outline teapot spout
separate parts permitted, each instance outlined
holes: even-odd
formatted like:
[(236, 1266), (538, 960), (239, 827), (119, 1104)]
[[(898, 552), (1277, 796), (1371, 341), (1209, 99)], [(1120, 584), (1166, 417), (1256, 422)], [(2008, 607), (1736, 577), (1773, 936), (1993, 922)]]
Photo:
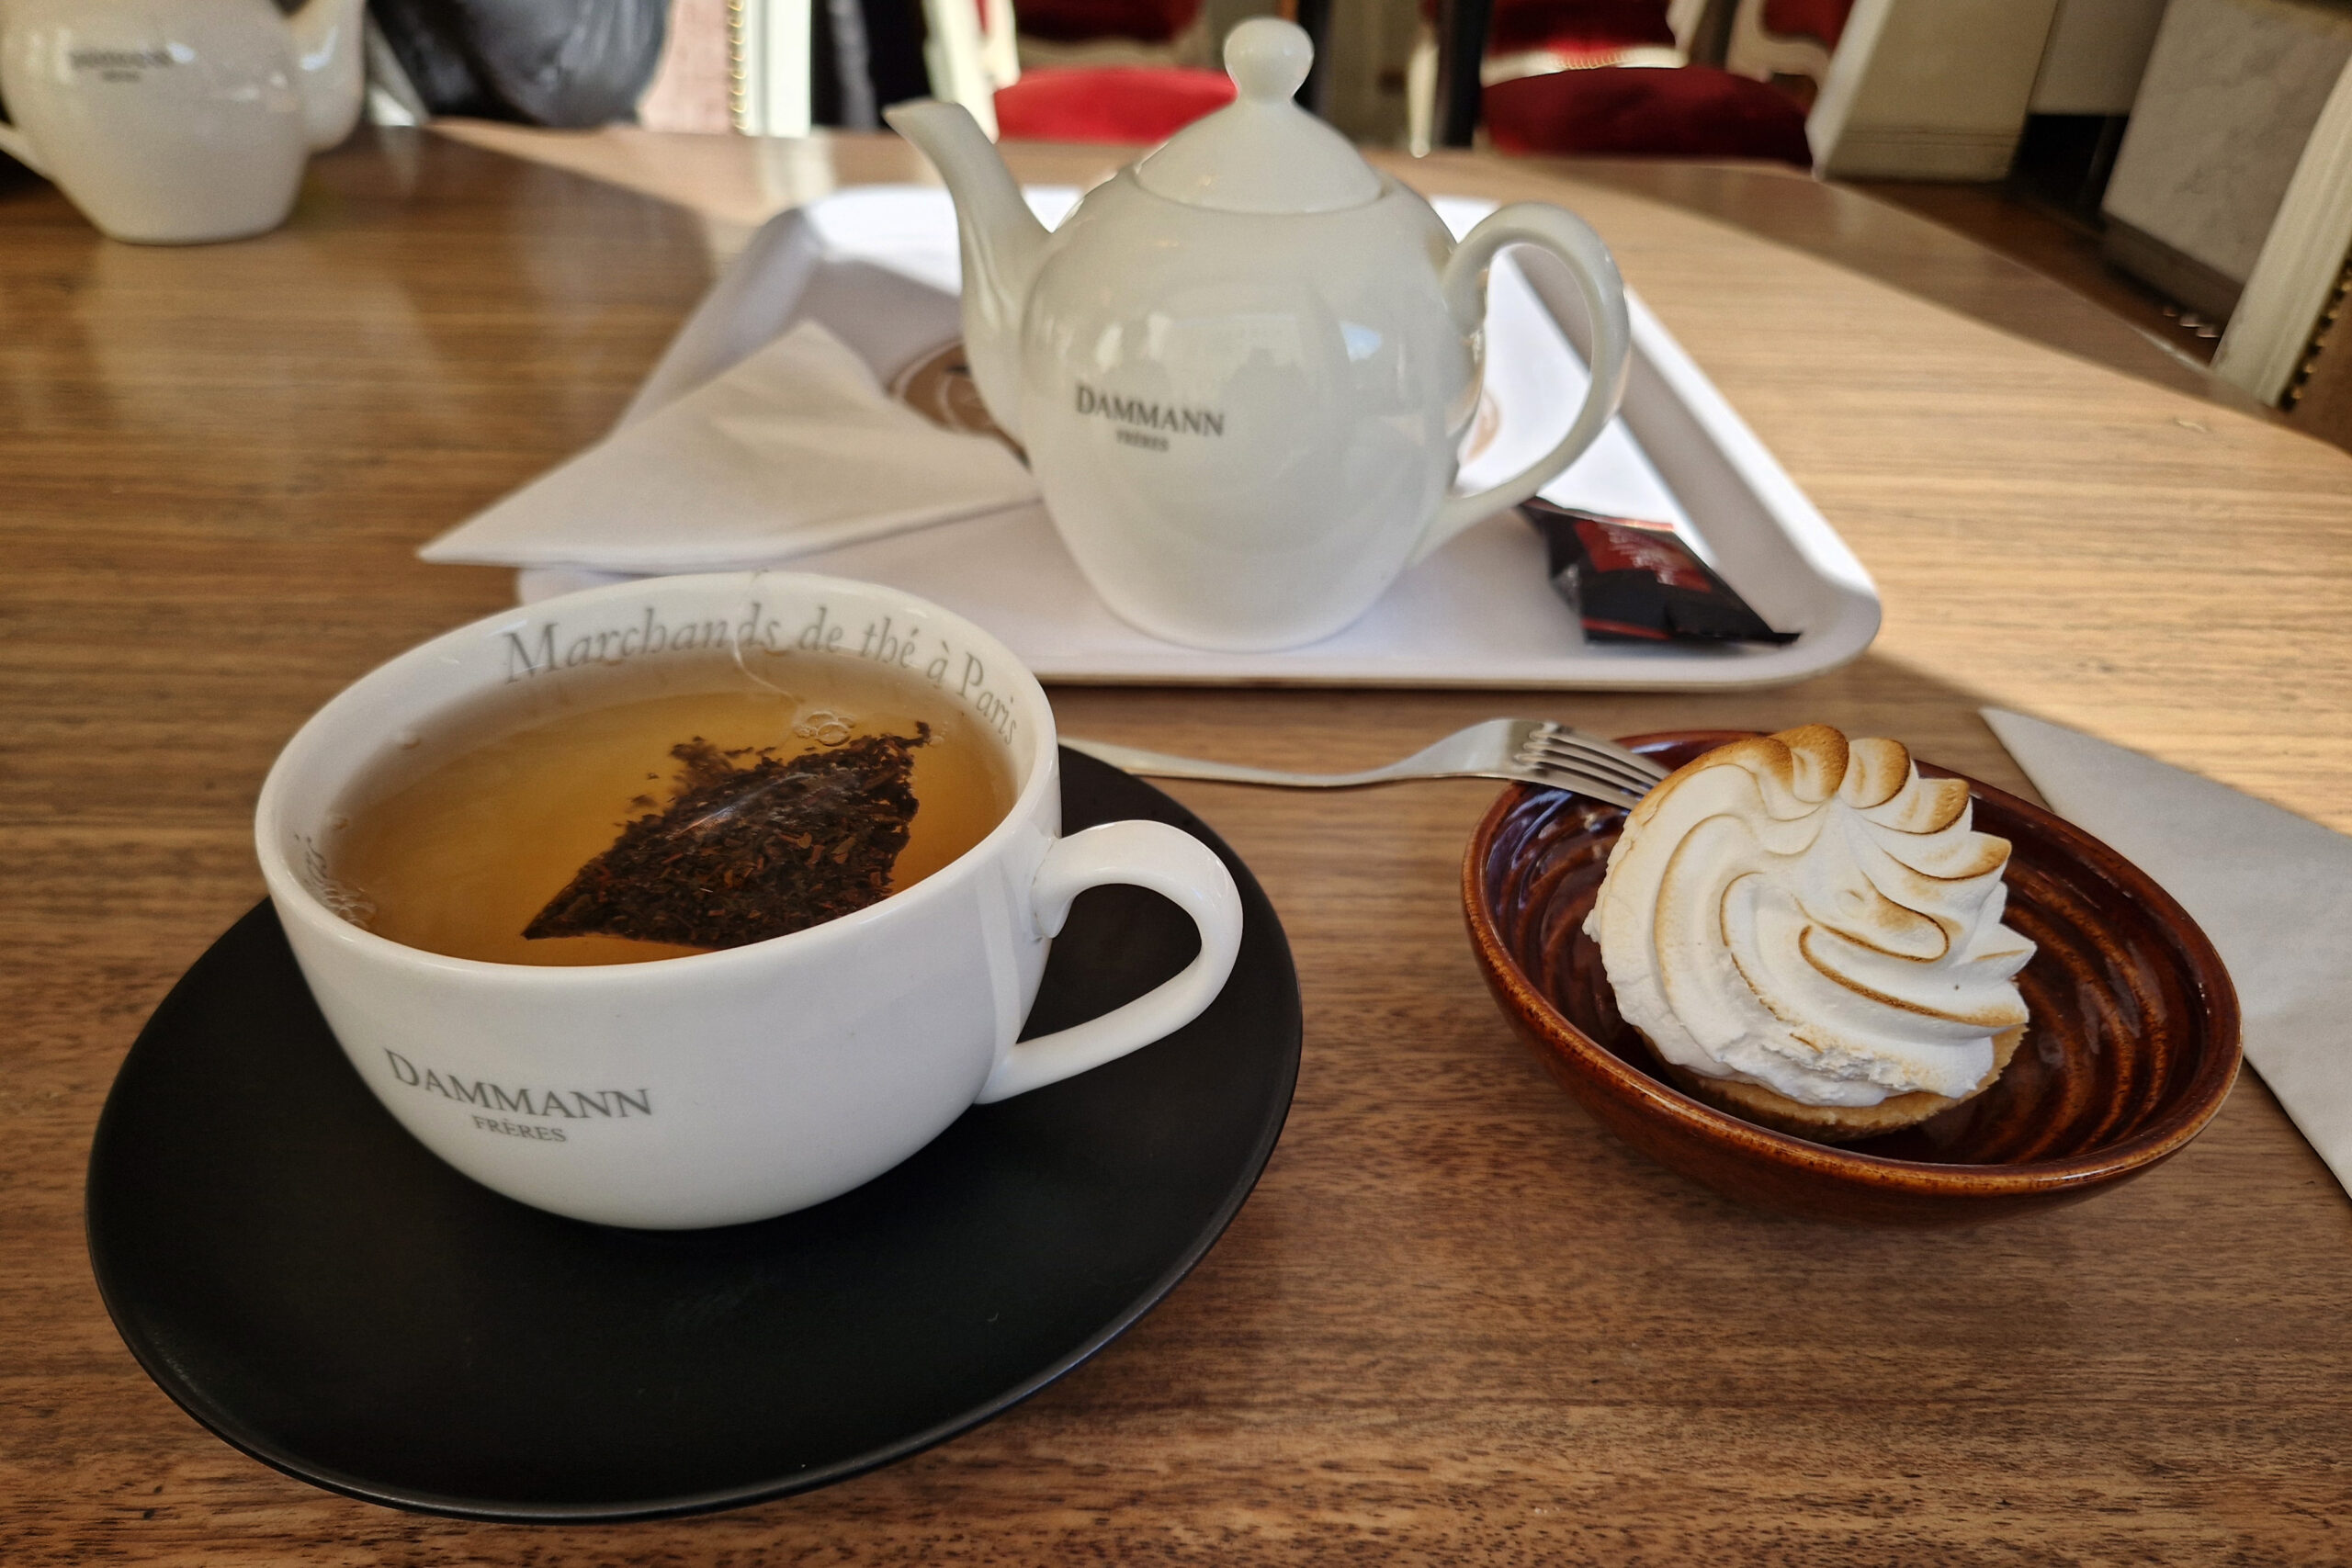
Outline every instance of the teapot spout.
[(891, 107), (885, 120), (926, 155), (938, 171), (956, 206), (962, 265), (962, 315), (966, 352), (978, 392), (995, 423), (1016, 441), (1022, 439), (1019, 424), (1021, 324), (1023, 309), (1049, 234), (1030, 210), (1013, 177), (971, 114), (961, 105), (922, 99)]
[(315, 152), (337, 145), (351, 133), (361, 109), (364, 80), (363, 0), (310, 0), (288, 20), (292, 35), (308, 144)]

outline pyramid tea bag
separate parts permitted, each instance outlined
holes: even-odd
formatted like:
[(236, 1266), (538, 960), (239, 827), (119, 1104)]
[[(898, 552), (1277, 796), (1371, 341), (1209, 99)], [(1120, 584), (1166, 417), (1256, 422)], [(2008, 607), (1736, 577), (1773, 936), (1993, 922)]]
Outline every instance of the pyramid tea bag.
[(796, 931), (865, 907), (890, 893), (892, 871), (918, 807), (910, 784), (913, 750), (930, 738), (924, 725), (916, 737), (869, 735), (784, 759), (763, 749), (723, 752), (699, 736), (673, 749), (682, 767), (672, 804), (630, 821), (609, 849), (586, 864), (524, 930), (530, 940), (597, 934), (716, 949), (737, 946)]

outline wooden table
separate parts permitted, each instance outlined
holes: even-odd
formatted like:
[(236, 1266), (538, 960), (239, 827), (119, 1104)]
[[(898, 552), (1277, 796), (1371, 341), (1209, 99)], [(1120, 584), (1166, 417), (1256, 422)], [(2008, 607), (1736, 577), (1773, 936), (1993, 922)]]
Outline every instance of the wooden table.
[[(307, 712), (381, 658), (508, 601), (505, 574), (420, 565), (417, 543), (602, 432), (707, 280), (715, 227), (684, 209), (437, 137), (395, 133), (322, 159), (286, 231), (242, 245), (164, 251), (102, 242), (43, 186), (0, 193), (0, 658), (6, 660), (1, 931), (9, 1030), (0, 1111), (0, 1560), (10, 1563), (1283, 1562), (2316, 1564), (2352, 1557), (2352, 1207), (2252, 1075), (2193, 1149), (2093, 1204), (1965, 1235), (1881, 1235), (1756, 1216), (1687, 1185), (1600, 1134), (1513, 1042), (1475, 974), (1456, 911), (1456, 861), (1488, 789), (1440, 784), (1338, 799), (1179, 785), (1260, 872), (1295, 943), (1309, 1027), (1296, 1107), (1265, 1179), (1222, 1244), (1161, 1308), (1089, 1365), (992, 1425), (887, 1471), (799, 1499), (684, 1522), (574, 1530), (487, 1527), (406, 1516), (322, 1494), (241, 1457), (184, 1416), (133, 1365), (101, 1309), (81, 1247), (79, 1186), (92, 1127), (119, 1056), (168, 984), (260, 893), (246, 823), (268, 761)], [(1849, 668), (1790, 690), (1709, 697), (1069, 689), (1055, 694), (1069, 730), (1172, 750), (1372, 761), (1476, 716), (1532, 706), (1605, 731), (1830, 720), (2018, 788), (1974, 708), (1992, 701), (2075, 724), (2352, 829), (2352, 458), (2252, 416), (2049, 349), (1634, 190), (1644, 175), (1446, 156), (1408, 170), (1428, 188), (1571, 200), (1610, 238), (1631, 278), (1877, 575), (1888, 613), (1878, 646)], [(895, 143), (845, 140), (765, 150), (768, 202), (919, 170)], [(1104, 157), (1037, 150), (1032, 177), (1082, 178)], [(1881, 209), (1805, 188), (1838, 220), (1879, 221)]]

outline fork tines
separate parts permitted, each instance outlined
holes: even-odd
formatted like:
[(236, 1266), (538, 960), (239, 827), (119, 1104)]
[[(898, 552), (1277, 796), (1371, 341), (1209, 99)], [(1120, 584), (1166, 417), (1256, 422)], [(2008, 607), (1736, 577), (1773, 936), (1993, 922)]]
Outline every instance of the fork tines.
[(1664, 775), (1664, 771), (1645, 758), (1562, 727), (1548, 727), (1532, 732), (1521, 748), (1521, 760), (1531, 764), (1552, 767), (1607, 783), (1637, 797), (1646, 794)]

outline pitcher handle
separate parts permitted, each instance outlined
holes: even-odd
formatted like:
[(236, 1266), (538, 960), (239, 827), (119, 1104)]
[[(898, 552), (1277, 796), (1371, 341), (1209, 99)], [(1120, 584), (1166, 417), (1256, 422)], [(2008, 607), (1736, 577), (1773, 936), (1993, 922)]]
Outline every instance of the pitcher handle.
[(1453, 251), (1440, 277), (1445, 305), (1457, 321), (1479, 319), (1485, 307), (1485, 275), (1496, 254), (1508, 244), (1529, 243), (1549, 251), (1565, 264), (1578, 288), (1591, 321), (1590, 378), (1585, 401), (1566, 433), (1549, 452), (1507, 480), (1479, 491), (1445, 498), (1412, 558), (1417, 563), (1460, 531), (1533, 495), (1591, 446), (1617, 411), (1628, 376), (1631, 347), (1630, 321), (1621, 276), (1609, 249), (1591, 227), (1571, 212), (1550, 204), (1528, 202), (1501, 207), (1473, 228)]
[(36, 175), (45, 178), (50, 178), (48, 172), (33, 152), (29, 143), (21, 131), (5, 121), (0, 121), (0, 153), (4, 153), (23, 164)]
[(1238, 892), (1227, 867), (1201, 841), (1166, 823), (1128, 819), (1090, 828), (1053, 844), (1031, 884), (1038, 926), (1049, 936), (1058, 932), (1077, 895), (1088, 887), (1113, 883), (1139, 886), (1173, 900), (1198, 927), (1201, 949), (1185, 969), (1150, 992), (1091, 1021), (1012, 1045), (977, 1096), (979, 1103), (994, 1102), (1102, 1066), (1175, 1032), (1200, 1015), (1222, 990), (1238, 957), (1245, 918)]

